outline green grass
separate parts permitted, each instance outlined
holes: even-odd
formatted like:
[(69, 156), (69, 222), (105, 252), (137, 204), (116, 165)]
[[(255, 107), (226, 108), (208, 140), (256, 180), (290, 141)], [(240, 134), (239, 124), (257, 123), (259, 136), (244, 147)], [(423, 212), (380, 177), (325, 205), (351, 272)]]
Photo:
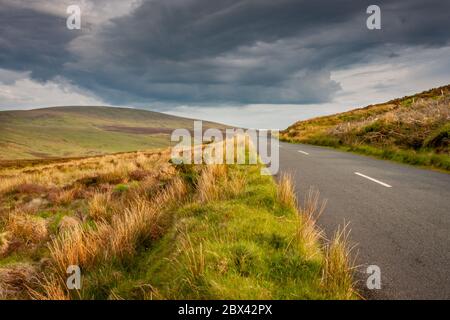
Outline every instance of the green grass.
[(446, 86), (427, 91), (416, 95), (390, 101), (385, 103), (338, 114), (297, 122), (279, 134), (281, 140), (293, 143), (305, 143), (336, 148), (343, 150), (408, 164), (450, 172), (450, 122), (448, 117), (450, 110), (450, 86)]
[[(134, 153), (78, 160), (34, 168), (33, 174), (29, 168), (1, 170), (13, 186), (0, 195), (5, 206), (0, 208), (0, 233), (5, 241), (0, 256), (0, 271), (12, 279), (7, 285), (14, 289), (11, 298), (62, 299), (347, 299), (356, 297), (352, 288), (351, 263), (345, 257), (348, 253), (345, 242), (325, 241), (314, 225), (314, 205), (309, 205), (307, 200), (302, 208), (297, 208), (293, 186), (286, 175), (282, 175), (277, 185), (270, 176), (261, 176), (261, 165), (225, 166), (172, 165), (169, 160), (170, 152), (148, 154)], [(65, 278), (65, 265), (79, 264), (82, 269), (83, 286), (80, 291), (66, 291)], [(94, 212), (97, 194), (105, 195), (112, 214), (103, 219)], [(146, 180), (130, 180), (138, 163), (153, 177)], [(122, 172), (119, 178), (102, 180), (124, 164), (135, 164)], [(49, 201), (24, 211), (26, 205), (38, 196)], [(59, 173), (66, 175), (56, 186), (52, 178)], [(16, 270), (32, 270), (26, 276)], [(16, 175), (24, 175), (16, 180)]]
[(284, 141), (292, 143), (303, 143), (310, 144), (338, 149), (343, 151), (356, 153), (373, 157), (421, 167), (435, 170), (450, 173), (450, 157), (445, 154), (440, 154), (436, 153), (431, 150), (427, 151), (426, 149), (421, 151), (396, 149), (394, 148), (379, 148), (368, 145), (344, 145), (332, 137), (318, 136), (310, 139), (301, 141), (293, 139), (281, 139)]
[(332, 292), (321, 284), (324, 256), (320, 254), (308, 259), (292, 243), (295, 239), (298, 218), (296, 208), (283, 206), (277, 199), (277, 188), (271, 177), (260, 176), (260, 166), (237, 166), (230, 169), (232, 174), (244, 174), (247, 180), (245, 190), (236, 197), (230, 197), (202, 204), (195, 200), (194, 194), (182, 207), (168, 209), (169, 226), (162, 239), (146, 247), (141, 247), (136, 256), (125, 261), (114, 261), (88, 274), (85, 279), (85, 287), (82, 292), (82, 298), (108, 299), (112, 298), (131, 299), (339, 299), (344, 297), (337, 292)]
[[(168, 129), (185, 128), (189, 129), (193, 127), (192, 120), (149, 111), (132, 109), (103, 107), (60, 107), (25, 111), (0, 111), (0, 160), (25, 159), (31, 159), (53, 157), (59, 158), (66, 157), (90, 156), (102, 154), (134, 151), (168, 147), (170, 143), (170, 137), (168, 133), (137, 133), (110, 131), (104, 126), (117, 126), (129, 128), (157, 128)], [(205, 122), (204, 127), (212, 127), (223, 128), (226, 126)]]

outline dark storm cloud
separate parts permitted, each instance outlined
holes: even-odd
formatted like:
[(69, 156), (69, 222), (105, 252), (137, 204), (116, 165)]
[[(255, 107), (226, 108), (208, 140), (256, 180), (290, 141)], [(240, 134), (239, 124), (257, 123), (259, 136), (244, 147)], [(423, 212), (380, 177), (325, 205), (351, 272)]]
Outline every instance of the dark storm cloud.
[(238, 103), (316, 103), (329, 101), (339, 89), (339, 84), (330, 79), (331, 71), (356, 63), (397, 56), (397, 48), (419, 46), (443, 46), (449, 43), (449, 16), (450, 2), (446, 0), (433, 0), (375, 1), (382, 8), (382, 30), (370, 31), (366, 28), (366, 8), (372, 1), (358, 1), (242, 0), (148, 0), (130, 14), (114, 19), (90, 33), (85, 33), (70, 42), (72, 33), (65, 29), (65, 22), (56, 21), (53, 17), (33, 16), (27, 11), (11, 13), (28, 17), (23, 24), (1, 10), (2, 24), (10, 29), (5, 34), (2, 27), (0, 63), (2, 67), (33, 71), (33, 76), (44, 78), (54, 75), (61, 75), (96, 93), (111, 103), (167, 102), (205, 104)]
[(63, 72), (62, 66), (71, 55), (66, 49), (69, 42), (78, 35), (70, 31), (65, 28), (65, 18), (63, 17), (9, 5), (0, 1), (0, 67), (8, 69), (24, 71), (32, 71), (33, 78), (41, 80), (47, 80)]

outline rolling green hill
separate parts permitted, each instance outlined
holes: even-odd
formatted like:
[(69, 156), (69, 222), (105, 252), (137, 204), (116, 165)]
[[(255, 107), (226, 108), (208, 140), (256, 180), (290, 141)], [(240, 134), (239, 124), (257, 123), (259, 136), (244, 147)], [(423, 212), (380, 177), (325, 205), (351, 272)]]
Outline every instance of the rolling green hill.
[(436, 168), (450, 172), (450, 85), (433, 89), (411, 96), (334, 115), (320, 117), (304, 121), (299, 121), (280, 133), (280, 139), (284, 141), (328, 146), (411, 164)]
[[(144, 110), (93, 106), (84, 107), (59, 107), (21, 111), (0, 111), (0, 160), (75, 157), (167, 147), (170, 143), (170, 133), (177, 128), (193, 129), (193, 120)], [(203, 122), (204, 127), (226, 128), (226, 126), (209, 122)]]

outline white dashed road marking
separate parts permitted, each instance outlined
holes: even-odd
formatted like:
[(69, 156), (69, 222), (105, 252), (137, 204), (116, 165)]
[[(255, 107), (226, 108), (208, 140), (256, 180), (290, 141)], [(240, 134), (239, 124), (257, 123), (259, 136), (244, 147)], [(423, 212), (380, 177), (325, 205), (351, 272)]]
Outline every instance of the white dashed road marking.
[(391, 188), (392, 186), (383, 182), (382, 182), (378, 180), (365, 175), (358, 172), (355, 172), (356, 175), (360, 176), (372, 181), (388, 188)]
[(304, 155), (308, 155), (310, 154), (304, 151), (298, 150), (298, 152), (304, 154)]

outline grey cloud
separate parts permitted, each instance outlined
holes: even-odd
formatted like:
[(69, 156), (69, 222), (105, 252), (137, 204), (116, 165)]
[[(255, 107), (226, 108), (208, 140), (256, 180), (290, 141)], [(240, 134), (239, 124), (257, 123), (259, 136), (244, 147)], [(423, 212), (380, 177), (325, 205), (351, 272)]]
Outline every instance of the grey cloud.
[(33, 78), (41, 80), (47, 80), (64, 72), (62, 67), (70, 55), (66, 48), (70, 41), (74, 39), (78, 35), (65, 29), (65, 18), (55, 15), (24, 8), (9, 5), (0, 1), (0, 67), (7, 69), (26, 71), (31, 71)]
[[(33, 77), (46, 79), (56, 75), (67, 77), (80, 87), (87, 88), (112, 104), (141, 103), (225, 104), (270, 103), (319, 103), (330, 101), (340, 89), (339, 83), (330, 79), (331, 71), (374, 59), (394, 57), (399, 48), (421, 46), (446, 46), (449, 42), (449, 2), (444, 0), (430, 0), (376, 1), (382, 9), (382, 31), (370, 31), (365, 27), (366, 9), (371, 1), (338, 0), (334, 1), (268, 0), (148, 0), (130, 13), (113, 19), (91, 32), (78, 34), (67, 31), (59, 18), (39, 13), (35, 15), (26, 9), (12, 13), (25, 17), (20, 24), (1, 8), (0, 18), (5, 17), (9, 30), (1, 36), (0, 67), (21, 70), (31, 70)], [(20, 40), (12, 45), (15, 34), (21, 34)]]

